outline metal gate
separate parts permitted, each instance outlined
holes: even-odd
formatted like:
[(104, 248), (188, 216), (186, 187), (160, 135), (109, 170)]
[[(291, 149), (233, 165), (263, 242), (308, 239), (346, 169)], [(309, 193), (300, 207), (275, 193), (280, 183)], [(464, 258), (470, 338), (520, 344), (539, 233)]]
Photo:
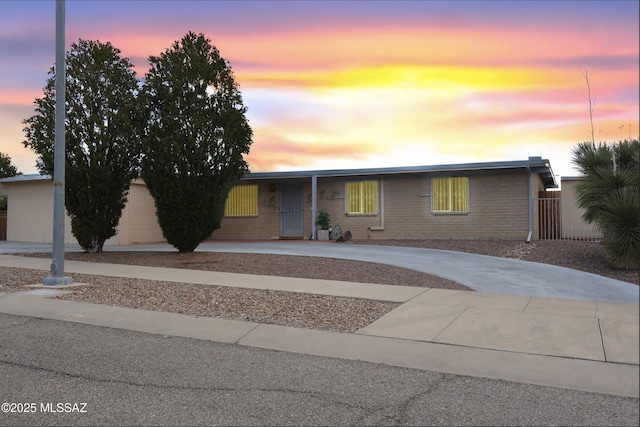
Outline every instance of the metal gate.
[(280, 235), (283, 237), (303, 237), (303, 189), (302, 184), (282, 184), (280, 188)]
[(543, 240), (553, 240), (562, 238), (562, 205), (560, 196), (560, 192), (554, 192), (540, 191), (538, 201), (538, 212), (539, 238)]
[[(590, 224), (582, 218), (585, 209), (578, 207), (576, 201), (570, 198), (554, 197), (549, 197), (549, 193), (545, 192), (540, 192), (539, 197), (534, 199), (534, 203), (537, 207), (538, 221), (538, 238), (542, 240), (572, 240), (597, 241), (602, 239), (602, 234), (594, 224)], [(560, 195), (560, 193), (556, 192), (555, 194)]]

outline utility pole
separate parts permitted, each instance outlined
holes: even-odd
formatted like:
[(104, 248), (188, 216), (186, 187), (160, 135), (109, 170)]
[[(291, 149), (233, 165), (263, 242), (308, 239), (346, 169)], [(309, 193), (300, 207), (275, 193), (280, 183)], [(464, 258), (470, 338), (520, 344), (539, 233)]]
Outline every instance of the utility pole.
[(44, 285), (64, 285), (73, 283), (72, 278), (64, 276), (65, 203), (65, 107), (66, 103), (65, 90), (66, 65), (65, 60), (65, 0), (56, 0), (55, 73), (55, 91), (56, 95), (55, 118), (54, 176), (53, 178), (54, 190), (52, 260), (51, 275), (43, 279)]

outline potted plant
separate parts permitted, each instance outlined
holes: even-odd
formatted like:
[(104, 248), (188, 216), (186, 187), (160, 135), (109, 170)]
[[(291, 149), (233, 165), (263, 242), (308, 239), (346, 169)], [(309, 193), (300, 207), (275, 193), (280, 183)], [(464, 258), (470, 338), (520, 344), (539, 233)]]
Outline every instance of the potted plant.
[(318, 212), (316, 221), (315, 225), (321, 228), (317, 232), (317, 240), (329, 240), (329, 234), (330, 218), (329, 214), (326, 209), (322, 209)]

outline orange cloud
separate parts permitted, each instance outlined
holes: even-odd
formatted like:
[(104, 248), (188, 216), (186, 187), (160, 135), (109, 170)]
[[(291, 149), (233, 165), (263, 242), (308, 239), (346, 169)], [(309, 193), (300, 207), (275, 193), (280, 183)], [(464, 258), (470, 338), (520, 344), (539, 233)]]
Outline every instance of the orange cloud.
[(341, 159), (348, 158), (354, 160), (365, 157), (353, 145), (341, 144), (337, 141), (333, 144), (314, 144), (304, 145), (294, 140), (290, 140), (284, 135), (280, 134), (277, 130), (264, 128), (256, 128), (254, 139), (250, 152), (246, 157), (252, 172), (292, 169), (299, 169), (305, 165), (310, 165), (319, 159)]
[[(336, 21), (319, 2), (314, 6), (326, 12), (320, 18), (310, 13), (287, 25), (276, 25), (280, 15), (253, 16), (242, 25), (206, 24), (207, 19), (189, 18), (193, 29), (164, 15), (160, 21), (138, 27), (133, 21), (121, 22), (116, 32), (110, 23), (93, 24), (85, 28), (75, 27), (75, 34), (111, 42), (135, 63), (140, 78), (148, 68), (147, 56), (160, 54), (190, 29), (204, 32), (232, 66), (248, 107), (255, 142), (247, 158), (254, 172), (339, 164), (343, 161), (411, 164), (444, 161), (516, 158), (539, 155), (566, 163), (572, 145), (587, 138), (589, 125), (583, 67), (593, 71), (591, 79), (597, 138), (618, 139), (625, 129), (621, 125), (631, 124), (637, 135), (638, 119), (638, 28), (616, 28), (599, 20), (588, 27), (576, 24), (586, 18), (566, 19), (552, 15), (543, 21), (541, 12), (530, 20), (513, 14), (513, 20), (507, 20), (508, 14), (473, 16), (459, 11), (442, 19), (434, 15), (408, 16), (400, 9), (389, 17), (380, 12), (363, 14), (363, 19), (336, 17)], [(1, 90), (0, 104), (30, 105), (39, 93), (37, 89), (28, 95)], [(229, 7), (244, 16), (248, 12), (228, 3), (215, 9)], [(561, 12), (570, 18), (574, 6), (563, 4)], [(517, 2), (508, 2), (510, 13), (521, 12)]]
[(43, 96), (43, 92), (40, 90), (35, 90), (31, 89), (27, 90), (13, 89), (7, 89), (0, 92), (0, 106), (32, 106), (35, 99)]

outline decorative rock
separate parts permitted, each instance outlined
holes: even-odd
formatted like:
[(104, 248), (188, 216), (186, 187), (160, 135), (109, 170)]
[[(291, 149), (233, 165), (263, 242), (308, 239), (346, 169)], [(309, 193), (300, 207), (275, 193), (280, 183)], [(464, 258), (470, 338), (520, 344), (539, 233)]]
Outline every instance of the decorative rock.
[(534, 251), (537, 246), (536, 243), (531, 242), (529, 243), (522, 243), (518, 244), (516, 248), (506, 253), (503, 257), (506, 258), (519, 259), (523, 259)]
[(346, 242), (352, 239), (352, 233), (349, 231), (351, 230), (346, 230), (346, 231), (340, 234), (340, 235), (336, 240), (336, 242)]
[(342, 231), (340, 226), (338, 224), (331, 229), (329, 237), (331, 240), (335, 240), (341, 235)]

